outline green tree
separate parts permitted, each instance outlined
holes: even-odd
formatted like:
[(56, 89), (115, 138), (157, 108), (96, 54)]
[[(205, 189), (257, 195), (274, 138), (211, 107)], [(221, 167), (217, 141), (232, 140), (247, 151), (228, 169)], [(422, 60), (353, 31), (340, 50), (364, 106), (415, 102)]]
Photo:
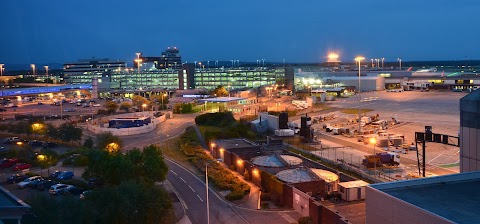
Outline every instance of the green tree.
[(78, 142), (81, 141), (82, 134), (83, 130), (80, 128), (75, 126), (75, 125), (67, 123), (63, 123), (58, 129), (58, 135), (57, 137), (61, 140), (65, 142), (76, 141)]
[(137, 95), (134, 95), (132, 98), (133, 107), (134, 105), (137, 108), (142, 108), (143, 103), (144, 104), (147, 104), (148, 106), (149, 102), (146, 98), (145, 98), (141, 96)]
[(105, 109), (106, 108), (108, 113), (111, 114), (116, 112), (119, 106), (113, 101), (106, 101), (105, 105)]
[(117, 136), (114, 135), (110, 132), (106, 132), (104, 133), (99, 134), (96, 136), (96, 140), (97, 148), (99, 149), (106, 150), (112, 152), (117, 151), (121, 149), (123, 145), (123, 141)]
[(220, 85), (219, 87), (218, 85), (218, 87), (214, 89), (213, 94), (214, 94), (218, 97), (228, 96), (229, 94), (229, 92), (225, 89), (226, 88)]
[(162, 110), (166, 109), (166, 106), (169, 102), (168, 94), (163, 92), (159, 94), (161, 95), (152, 95), (150, 98), (150, 99), (152, 103), (155, 102), (159, 109)]
[(139, 223), (154, 224), (175, 223), (171, 201), (167, 193), (161, 188), (148, 184), (130, 182), (126, 182), (118, 186), (106, 187), (94, 191), (86, 197), (85, 204), (85, 217), (89, 217), (90, 223), (113, 223), (122, 224)]
[(90, 149), (93, 148), (94, 144), (94, 141), (93, 140), (90, 136), (86, 139), (85, 140), (83, 144), (83, 147)]
[(152, 183), (159, 181), (165, 181), (168, 170), (168, 167), (165, 162), (161, 150), (155, 145), (149, 145), (143, 149), (142, 156), (145, 179), (145, 181)]
[(129, 109), (133, 106), (128, 102), (123, 102), (120, 104), (120, 108), (118, 109), (125, 111), (125, 112), (129, 112)]

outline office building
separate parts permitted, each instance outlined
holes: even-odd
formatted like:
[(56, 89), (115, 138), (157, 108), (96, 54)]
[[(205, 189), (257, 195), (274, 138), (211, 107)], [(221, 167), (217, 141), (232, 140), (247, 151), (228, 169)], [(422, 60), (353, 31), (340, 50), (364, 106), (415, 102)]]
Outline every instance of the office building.
[(182, 63), (181, 58), (179, 51), (176, 47), (169, 47), (163, 52), (162, 52), (161, 56), (144, 56), (141, 52), (138, 56), (133, 62), (134, 64), (134, 68), (138, 68), (139, 62), (141, 67), (145, 68), (145, 69), (153, 67), (157, 69), (176, 69), (181, 68)]
[(63, 68), (64, 72), (64, 78), (67, 84), (91, 84), (94, 77), (101, 77), (102, 74), (109, 73), (115, 71), (119, 72), (125, 70), (127, 66), (126, 62), (118, 60), (119, 61), (112, 61), (107, 58), (101, 59), (97, 59), (94, 58), (90, 59), (82, 59), (76, 62), (65, 63)]

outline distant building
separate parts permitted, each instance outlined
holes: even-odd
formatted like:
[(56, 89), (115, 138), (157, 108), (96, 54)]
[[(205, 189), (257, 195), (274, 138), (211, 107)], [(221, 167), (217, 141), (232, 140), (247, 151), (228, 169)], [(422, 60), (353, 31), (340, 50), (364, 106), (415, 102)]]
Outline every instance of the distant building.
[(478, 191), (480, 184), (480, 172), (465, 173), (395, 182), (375, 184), (367, 186), (366, 195), (366, 223), (385, 223), (408, 224), (417, 223), (430, 224), (471, 223), (480, 223), (480, 191)]
[[(141, 65), (142, 67), (145, 63), (147, 64), (151, 64), (157, 69), (171, 69), (169, 68), (175, 69), (180, 68), (182, 64), (181, 57), (179, 51), (176, 47), (168, 47), (162, 54), (161, 56), (144, 56), (140, 53), (138, 59), (141, 59), (142, 63)], [(138, 63), (137, 58), (133, 61), (134, 63), (134, 68), (138, 68)]]
[(67, 84), (89, 84), (92, 82), (92, 78), (97, 77), (101, 77), (105, 73), (116, 71), (122, 71), (126, 69), (127, 65), (125, 61), (112, 61), (107, 58), (101, 59), (97, 59), (93, 58), (91, 59), (81, 59), (76, 62), (65, 63), (63, 68), (64, 74), (64, 78)]

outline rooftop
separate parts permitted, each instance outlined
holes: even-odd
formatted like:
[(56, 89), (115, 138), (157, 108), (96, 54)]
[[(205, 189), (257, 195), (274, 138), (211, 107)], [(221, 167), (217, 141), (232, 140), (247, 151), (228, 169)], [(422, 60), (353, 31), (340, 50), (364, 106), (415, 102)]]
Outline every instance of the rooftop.
[(370, 187), (381, 191), (413, 205), (447, 219), (457, 223), (479, 223), (480, 221), (480, 191), (480, 172), (473, 172), (469, 173), (464, 173), (405, 181), (401, 181), (388, 183), (383, 183), (370, 185)]
[(0, 186), (0, 219), (20, 219), (26, 212), (26, 211), (30, 209), (30, 206), (28, 205), (4, 188)]
[(362, 180), (354, 180), (356, 181), (340, 182), (339, 185), (341, 186), (348, 189), (348, 188), (352, 188), (363, 187), (368, 185), (370, 184)]
[(217, 147), (226, 149), (239, 148), (249, 147), (254, 146), (258, 146), (255, 144), (245, 139), (228, 139), (224, 140), (215, 140), (214, 143), (215, 143)]

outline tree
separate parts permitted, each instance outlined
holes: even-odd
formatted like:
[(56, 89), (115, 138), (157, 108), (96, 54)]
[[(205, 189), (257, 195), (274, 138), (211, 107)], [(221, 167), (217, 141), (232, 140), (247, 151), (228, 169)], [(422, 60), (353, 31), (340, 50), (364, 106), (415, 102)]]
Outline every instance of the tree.
[(219, 97), (228, 96), (229, 94), (229, 92), (225, 89), (226, 88), (220, 85), (219, 87), (218, 85), (218, 87), (214, 89), (213, 93), (217, 96)]
[(83, 146), (84, 147), (89, 149), (93, 148), (94, 144), (94, 141), (93, 140), (90, 136), (86, 139), (85, 140)]
[(82, 134), (83, 130), (80, 128), (79, 128), (72, 124), (67, 123), (63, 123), (58, 129), (59, 139), (65, 142), (76, 141), (78, 142), (81, 141)]
[(169, 103), (169, 99), (167, 93), (160, 93), (160, 95), (152, 95), (150, 98), (151, 101), (156, 103), (157, 104), (159, 109), (164, 110), (162, 109), (166, 109), (166, 105)]
[(118, 108), (118, 106), (115, 102), (111, 101), (106, 101), (105, 105), (105, 109), (106, 108), (108, 113), (110, 114), (115, 113)]
[(120, 150), (121, 149), (123, 145), (123, 141), (117, 136), (114, 135), (110, 132), (106, 132), (104, 133), (98, 134), (96, 137), (97, 148), (99, 149), (106, 150), (111, 152), (115, 152)]
[(142, 156), (145, 179), (146, 183), (147, 182), (153, 183), (159, 181), (165, 181), (168, 170), (168, 167), (165, 162), (161, 150), (155, 145), (149, 145), (143, 149)]
[(149, 101), (145, 98), (141, 96), (137, 95), (134, 95), (132, 98), (133, 107), (134, 106), (138, 108), (141, 108), (143, 104), (149, 104)]
[(129, 112), (129, 109), (133, 106), (129, 103), (127, 102), (123, 102), (120, 104), (120, 108), (118, 109), (125, 111), (125, 112)]

